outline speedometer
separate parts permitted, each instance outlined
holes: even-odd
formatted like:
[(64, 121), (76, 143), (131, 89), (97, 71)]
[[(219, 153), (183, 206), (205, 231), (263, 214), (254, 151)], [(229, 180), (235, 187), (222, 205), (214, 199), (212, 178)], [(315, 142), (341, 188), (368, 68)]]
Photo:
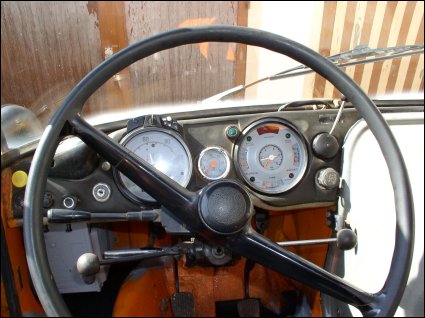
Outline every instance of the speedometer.
[[(186, 145), (178, 134), (166, 129), (158, 128), (140, 128), (133, 131), (122, 139), (121, 143), (127, 148), (181, 185), (185, 187), (189, 183), (192, 172), (192, 161), (190, 153)], [(152, 197), (123, 174), (119, 172), (116, 174), (119, 187), (125, 195), (134, 201), (139, 202), (143, 201), (156, 202)]]
[(235, 147), (235, 165), (239, 174), (250, 187), (261, 192), (268, 194), (276, 194), (286, 192), (300, 182), (306, 170), (308, 157), (305, 142), (298, 132), (291, 125), (280, 119), (264, 119), (253, 123), (246, 128), (242, 133)]

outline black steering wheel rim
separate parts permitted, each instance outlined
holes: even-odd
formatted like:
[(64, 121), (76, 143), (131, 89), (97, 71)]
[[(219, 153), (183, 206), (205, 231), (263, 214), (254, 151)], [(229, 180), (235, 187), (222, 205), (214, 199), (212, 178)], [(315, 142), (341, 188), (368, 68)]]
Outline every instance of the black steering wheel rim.
[[(243, 27), (229, 26), (209, 26), (205, 27), (183, 28), (159, 34), (134, 44), (117, 53), (90, 72), (69, 94), (58, 111), (54, 115), (39, 142), (31, 167), (24, 201), (24, 239), (28, 265), (35, 289), (48, 316), (69, 316), (70, 313), (53, 280), (46, 253), (42, 228), (42, 198), (45, 190), (48, 168), (59, 142), (59, 136), (65, 124), (77, 116), (87, 99), (112, 76), (126, 67), (139, 60), (160, 51), (183, 45), (204, 42), (233, 42), (262, 47), (288, 56), (311, 68), (334, 84), (352, 103), (365, 120), (378, 142), (388, 166), (394, 191), (396, 210), (396, 235), (394, 252), (390, 271), (383, 289), (378, 293), (371, 296), (372, 301), (361, 309), (364, 315), (373, 316), (384, 316), (393, 315), (402, 296), (408, 277), (413, 250), (414, 220), (413, 200), (407, 170), (400, 150), (388, 126), (376, 106), (356, 83), (329, 61), (313, 51), (296, 42), (268, 32)], [(238, 245), (238, 239), (228, 241), (233, 244)]]

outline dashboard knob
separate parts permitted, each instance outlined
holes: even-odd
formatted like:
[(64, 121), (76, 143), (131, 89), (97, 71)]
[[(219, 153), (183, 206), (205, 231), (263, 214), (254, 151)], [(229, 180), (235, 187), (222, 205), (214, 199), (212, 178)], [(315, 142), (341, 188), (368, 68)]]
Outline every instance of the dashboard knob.
[(314, 138), (312, 145), (313, 150), (316, 156), (322, 159), (330, 159), (334, 157), (337, 153), (339, 149), (339, 144), (337, 138), (332, 135), (328, 133), (321, 133)]
[(340, 180), (340, 176), (338, 172), (335, 169), (331, 168), (327, 168), (320, 170), (317, 174), (317, 183), (318, 183), (320, 187), (330, 190), (332, 189), (336, 189), (339, 185)]

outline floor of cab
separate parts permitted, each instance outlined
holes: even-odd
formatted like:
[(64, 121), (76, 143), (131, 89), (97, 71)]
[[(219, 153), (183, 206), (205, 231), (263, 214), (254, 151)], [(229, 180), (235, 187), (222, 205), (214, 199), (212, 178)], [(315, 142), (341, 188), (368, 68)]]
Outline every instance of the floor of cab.
[[(176, 283), (174, 267), (171, 257), (165, 257), (155, 261), (140, 263), (118, 264), (111, 267), (107, 280), (100, 293), (70, 294), (64, 297), (73, 315), (78, 316), (173, 316), (171, 297), (176, 291)], [(245, 295), (244, 276), (245, 258), (238, 259), (228, 266), (219, 267), (185, 266), (183, 257), (178, 262), (178, 271), (179, 291), (191, 293), (194, 301), (193, 316), (216, 316), (220, 314), (217, 304), (221, 305), (244, 299)], [(256, 264), (250, 274), (249, 289), (250, 297), (259, 299), (268, 316), (283, 313), (288, 306), (288, 298), (283, 295), (304, 295), (308, 302), (312, 316), (321, 316), (320, 297), (319, 293), (260, 265)], [(269, 212), (270, 225), (265, 235), (271, 239), (277, 241), (300, 239), (322, 238), (329, 237), (331, 231), (326, 225), (326, 209), (322, 208), (282, 213)], [(323, 266), (328, 246), (316, 245), (288, 248), (292, 251), (320, 266)], [(128, 227), (130, 236), (141, 236), (140, 229), (133, 233), (131, 223)]]

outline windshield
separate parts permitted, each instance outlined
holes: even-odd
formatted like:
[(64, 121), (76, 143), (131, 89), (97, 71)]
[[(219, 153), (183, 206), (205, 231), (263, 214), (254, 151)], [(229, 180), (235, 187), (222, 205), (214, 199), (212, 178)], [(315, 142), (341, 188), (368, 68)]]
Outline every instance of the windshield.
[[(408, 45), (423, 44), (423, 21), (424, 5), (422, 1), (396, 2), (352, 2), (348, 1), (282, 2), (231, 1), (225, 2), (83, 2), (5, 2), (1, 3), (1, 21), (2, 123), (12, 123), (5, 114), (9, 103), (27, 109), (38, 118), (38, 123), (29, 114), (26, 129), (16, 129), (16, 123), (9, 125), (11, 129), (1, 134), (22, 136), (24, 130), (27, 138), (16, 139), (12, 148), (37, 138), (53, 114), (73, 87), (92, 69), (115, 53), (131, 44), (158, 33), (179, 27), (218, 24), (247, 26), (276, 33), (301, 43), (327, 57), (358, 48), (368, 47), (372, 49)], [(338, 99), (342, 96), (332, 85), (318, 75), (309, 73), (301, 76), (265, 81), (236, 92), (222, 100), (208, 98), (235, 87), (246, 85), (286, 70), (298, 67), (299, 63), (287, 57), (263, 49), (232, 43), (200, 43), (164, 51), (137, 62), (117, 74), (101, 87), (87, 102), (82, 115), (94, 123), (99, 123), (138, 116), (149, 113), (164, 113), (217, 108), (238, 105), (277, 103), (282, 104), (301, 99)], [(423, 54), (406, 56), (372, 63), (341, 68), (350, 76), (374, 99), (423, 99)], [(343, 56), (342, 61), (347, 62), (348, 58)], [(360, 56), (357, 60), (367, 58)]]

